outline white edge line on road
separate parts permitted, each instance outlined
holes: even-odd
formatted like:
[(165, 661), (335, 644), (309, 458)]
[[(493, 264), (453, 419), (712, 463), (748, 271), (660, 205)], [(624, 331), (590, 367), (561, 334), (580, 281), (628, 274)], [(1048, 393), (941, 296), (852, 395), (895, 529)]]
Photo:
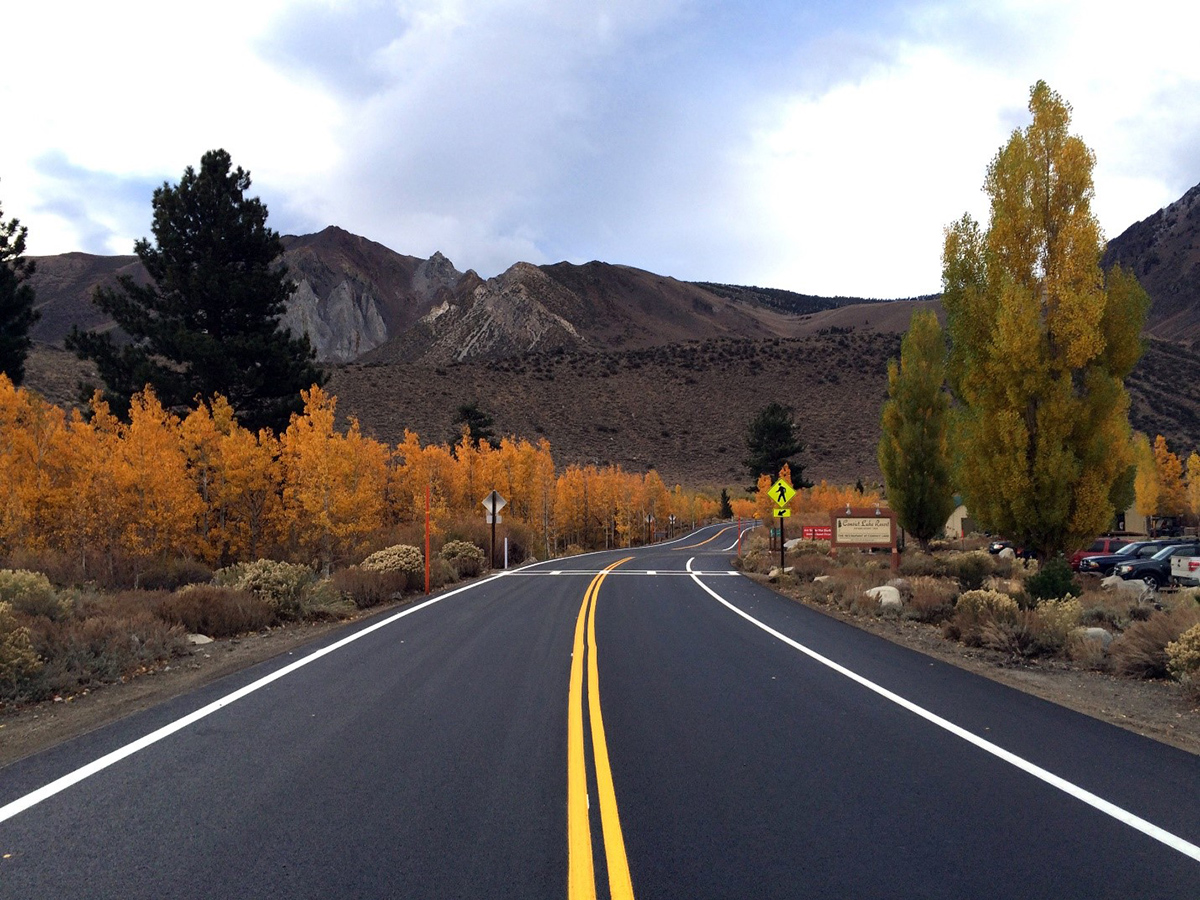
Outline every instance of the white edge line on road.
[[(777, 639), (877, 694), (992, 755), (1060, 790), (1124, 824), (1141, 832), (1172, 849), (1200, 863), (1200, 847), (1004, 749), (921, 707), (833, 661), (770, 627), (729, 602), (705, 584), (693, 572), (693, 580), (712, 597), (737, 614)], [(687, 567), (690, 572), (694, 557), (688, 560)]]
[(175, 733), (279, 679), (341, 648), (410, 614), (455, 595), (490, 582), (503, 576), (495, 575), (429, 599), (386, 618), (306, 656), (189, 714), (95, 760), (7, 804), (0, 808), (0, 823), (5, 821), (145, 748)]

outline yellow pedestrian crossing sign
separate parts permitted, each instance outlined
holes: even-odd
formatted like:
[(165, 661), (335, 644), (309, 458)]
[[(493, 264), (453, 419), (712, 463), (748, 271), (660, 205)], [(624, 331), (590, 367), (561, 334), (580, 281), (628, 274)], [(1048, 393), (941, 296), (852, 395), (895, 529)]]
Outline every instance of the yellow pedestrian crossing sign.
[(780, 508), (772, 511), (775, 518), (781, 518), (790, 517), (792, 510), (785, 508)]
[(781, 478), (772, 485), (769, 492), (776, 505), (782, 507), (786, 506), (794, 496), (796, 492), (795, 488), (783, 479)]

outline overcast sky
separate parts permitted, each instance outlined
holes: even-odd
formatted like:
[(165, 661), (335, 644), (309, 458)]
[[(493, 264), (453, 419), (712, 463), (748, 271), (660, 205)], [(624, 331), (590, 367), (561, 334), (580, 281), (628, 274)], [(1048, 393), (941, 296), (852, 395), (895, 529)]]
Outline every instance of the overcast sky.
[(1073, 128), (1097, 154), (1095, 209), (1108, 238), (1174, 200), (1200, 180), (1200, 5), (1176, 0), (948, 2), (717, 2), (713, 0), (273, 0), (0, 2), (0, 94), (6, 127), (0, 146), (0, 206), (29, 227), (29, 253), (131, 253), (134, 239), (150, 235), (152, 191), (221, 146), (250, 174), (280, 233), (309, 233), (333, 223), (406, 254), (425, 257), (440, 249), (459, 267), (491, 277), (515, 262), (608, 260), (686, 279), (781, 287), (806, 293), (898, 298), (939, 291), (942, 230), (964, 212), (987, 218), (981, 186), (988, 163), (1013, 129), (1026, 125), (1029, 88), (1043, 78), (1074, 107)]

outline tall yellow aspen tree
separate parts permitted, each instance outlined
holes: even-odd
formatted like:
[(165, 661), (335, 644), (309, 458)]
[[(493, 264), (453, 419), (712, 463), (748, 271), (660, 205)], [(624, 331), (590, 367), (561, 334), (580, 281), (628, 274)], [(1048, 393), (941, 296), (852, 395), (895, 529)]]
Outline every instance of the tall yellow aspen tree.
[(990, 164), (984, 186), (992, 205), (986, 230), (966, 215), (947, 229), (943, 260), (943, 298), (951, 344), (947, 368), (948, 381), (958, 402), (952, 426), (958, 484), (975, 519), (1032, 549), (1043, 559), (1086, 542), (1107, 527), (1114, 514), (1110, 493), (1130, 466), (1128, 396), (1123, 383), (1142, 353), (1140, 334), (1149, 300), (1133, 276), (1114, 268), (1106, 277), (1099, 265), (1104, 242), (1092, 208), (1094, 155), (1079, 137), (1069, 133), (1070, 106), (1040, 80), (1030, 93), (1031, 125), (1015, 132)]

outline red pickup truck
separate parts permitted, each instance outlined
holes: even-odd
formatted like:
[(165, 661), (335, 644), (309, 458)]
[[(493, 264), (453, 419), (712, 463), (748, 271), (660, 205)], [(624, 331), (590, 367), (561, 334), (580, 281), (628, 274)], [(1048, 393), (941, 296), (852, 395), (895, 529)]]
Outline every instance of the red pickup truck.
[(1081, 560), (1089, 556), (1109, 555), (1114, 553), (1130, 541), (1122, 538), (1103, 537), (1095, 540), (1085, 549), (1077, 551), (1071, 556), (1069, 561), (1072, 569), (1078, 571)]

